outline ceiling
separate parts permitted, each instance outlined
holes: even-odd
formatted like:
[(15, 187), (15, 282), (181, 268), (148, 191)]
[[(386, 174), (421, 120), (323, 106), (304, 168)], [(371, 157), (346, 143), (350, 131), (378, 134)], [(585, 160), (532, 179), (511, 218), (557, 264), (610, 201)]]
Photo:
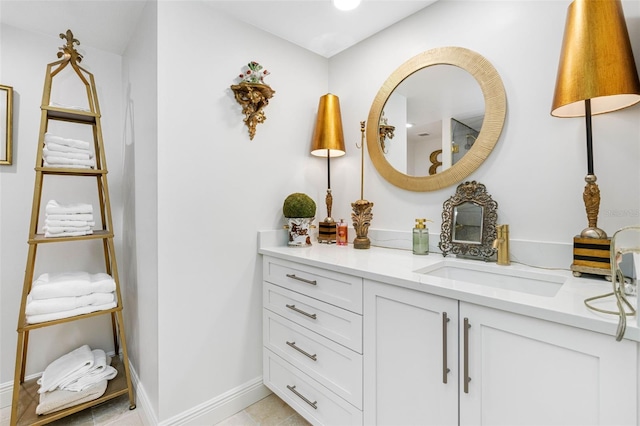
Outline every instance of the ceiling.
[[(200, 0), (205, 4), (226, 15), (252, 25), (318, 54), (328, 58), (344, 50), (435, 2), (437, 0), (364, 0), (357, 9), (345, 12), (335, 9), (329, 0)], [(0, 22), (33, 32), (48, 35), (56, 35), (70, 28), (83, 44), (122, 55), (130, 39), (147, 0), (0, 0)]]

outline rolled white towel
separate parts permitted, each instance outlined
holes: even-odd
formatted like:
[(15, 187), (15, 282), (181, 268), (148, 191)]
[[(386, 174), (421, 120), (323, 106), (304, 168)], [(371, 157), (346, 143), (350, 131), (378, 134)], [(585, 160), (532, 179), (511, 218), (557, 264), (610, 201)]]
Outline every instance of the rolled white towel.
[(65, 214), (78, 213), (80, 214), (93, 213), (93, 208), (91, 204), (81, 203), (61, 204), (54, 200), (51, 200), (47, 202), (45, 209), (46, 214)]
[(46, 214), (45, 220), (74, 221), (79, 221), (92, 222), (94, 221), (94, 217), (92, 213), (64, 213), (62, 214)]
[(58, 358), (46, 367), (42, 375), (37, 382), (40, 386), (38, 393), (48, 392), (57, 389), (60, 383), (70, 380), (70, 378), (76, 379), (89, 371), (94, 366), (94, 356), (88, 345), (84, 345)]
[(100, 398), (105, 393), (108, 384), (108, 380), (104, 380), (91, 387), (79, 392), (64, 390), (57, 390), (40, 394), (40, 398), (39, 403), (36, 408), (36, 415), (44, 415), (58, 411)]
[(50, 227), (55, 227), (72, 228), (68, 230), (73, 230), (73, 228), (79, 228), (91, 227), (95, 226), (95, 221), (79, 220), (54, 220), (47, 217), (45, 220), (45, 226)]
[(115, 295), (112, 291), (108, 293), (92, 293), (87, 295), (67, 297), (59, 297), (47, 299), (35, 299), (30, 295), (28, 295), (25, 311), (25, 315), (36, 315), (53, 313), (67, 311), (85, 306), (94, 305), (104, 305), (115, 301)]
[(38, 300), (62, 297), (72, 297), (86, 295), (93, 293), (109, 293), (115, 291), (115, 280), (109, 274), (103, 273), (90, 274), (86, 272), (79, 271), (77, 272), (49, 273), (41, 274), (37, 279), (33, 281), (30, 295), (34, 300)]
[(85, 148), (76, 148), (60, 144), (53, 142), (45, 142), (45, 148), (53, 152), (74, 153), (88, 155), (92, 158), (95, 156), (92, 151)]
[(79, 392), (83, 391), (105, 380), (110, 380), (116, 377), (118, 371), (110, 365), (110, 359), (102, 349), (93, 349), (94, 359), (94, 365), (91, 370), (71, 383), (61, 385), (61, 389)]
[(91, 160), (92, 156), (89, 151), (83, 152), (70, 152), (51, 150), (46, 145), (43, 150), (43, 154), (46, 159), (50, 157), (59, 157), (69, 159)]
[(26, 318), (27, 323), (33, 324), (56, 320), (100, 311), (115, 308), (117, 304), (115, 301), (110, 303), (101, 305), (90, 305), (81, 307), (67, 311), (64, 311), (46, 314), (34, 315), (27, 315)]
[(74, 139), (66, 138), (52, 134), (47, 132), (45, 135), (45, 140), (46, 144), (51, 142), (76, 148), (84, 149), (89, 150), (92, 145), (88, 142)]

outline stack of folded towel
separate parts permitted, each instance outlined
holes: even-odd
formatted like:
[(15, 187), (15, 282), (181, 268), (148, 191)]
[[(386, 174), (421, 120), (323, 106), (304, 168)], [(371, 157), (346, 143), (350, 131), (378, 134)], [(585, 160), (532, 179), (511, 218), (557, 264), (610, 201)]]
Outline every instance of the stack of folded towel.
[(91, 204), (80, 203), (63, 205), (54, 200), (50, 200), (45, 207), (45, 224), (43, 228), (45, 237), (60, 237), (79, 236), (92, 234), (95, 224), (93, 214), (93, 208)]
[(104, 350), (98, 349), (91, 350), (88, 345), (84, 345), (57, 359), (47, 366), (42, 376), (37, 382), (40, 386), (39, 390), (40, 400), (36, 410), (37, 415), (44, 415), (96, 399), (103, 395), (106, 390), (108, 380), (113, 379), (117, 374), (117, 370), (110, 365), (111, 359)]
[(32, 283), (32, 287), (27, 299), (27, 304), (25, 309), (26, 321), (31, 324), (45, 322), (113, 308), (117, 306), (115, 294), (115, 281), (111, 276), (105, 273), (71, 272), (64, 272), (60, 273), (43, 273)]
[(43, 153), (44, 167), (75, 168), (95, 168), (95, 161), (93, 152), (91, 150), (91, 144), (85, 141), (66, 138), (50, 134), (51, 133), (45, 133)]

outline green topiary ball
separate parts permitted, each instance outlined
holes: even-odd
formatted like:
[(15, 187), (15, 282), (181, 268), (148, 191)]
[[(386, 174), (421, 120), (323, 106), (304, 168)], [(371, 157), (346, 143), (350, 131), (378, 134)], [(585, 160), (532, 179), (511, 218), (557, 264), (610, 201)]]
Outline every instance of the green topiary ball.
[(303, 193), (293, 193), (286, 198), (283, 205), (283, 215), (287, 218), (306, 218), (315, 217), (316, 209), (316, 205), (313, 199), (312, 199), (307, 195)]

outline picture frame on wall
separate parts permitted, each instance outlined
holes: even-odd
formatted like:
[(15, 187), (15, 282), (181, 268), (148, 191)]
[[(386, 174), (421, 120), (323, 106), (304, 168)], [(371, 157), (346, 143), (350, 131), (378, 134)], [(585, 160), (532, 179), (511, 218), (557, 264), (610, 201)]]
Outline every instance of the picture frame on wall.
[(13, 119), (12, 115), (13, 103), (13, 88), (10, 86), (0, 85), (0, 165), (12, 165), (12, 129)]

